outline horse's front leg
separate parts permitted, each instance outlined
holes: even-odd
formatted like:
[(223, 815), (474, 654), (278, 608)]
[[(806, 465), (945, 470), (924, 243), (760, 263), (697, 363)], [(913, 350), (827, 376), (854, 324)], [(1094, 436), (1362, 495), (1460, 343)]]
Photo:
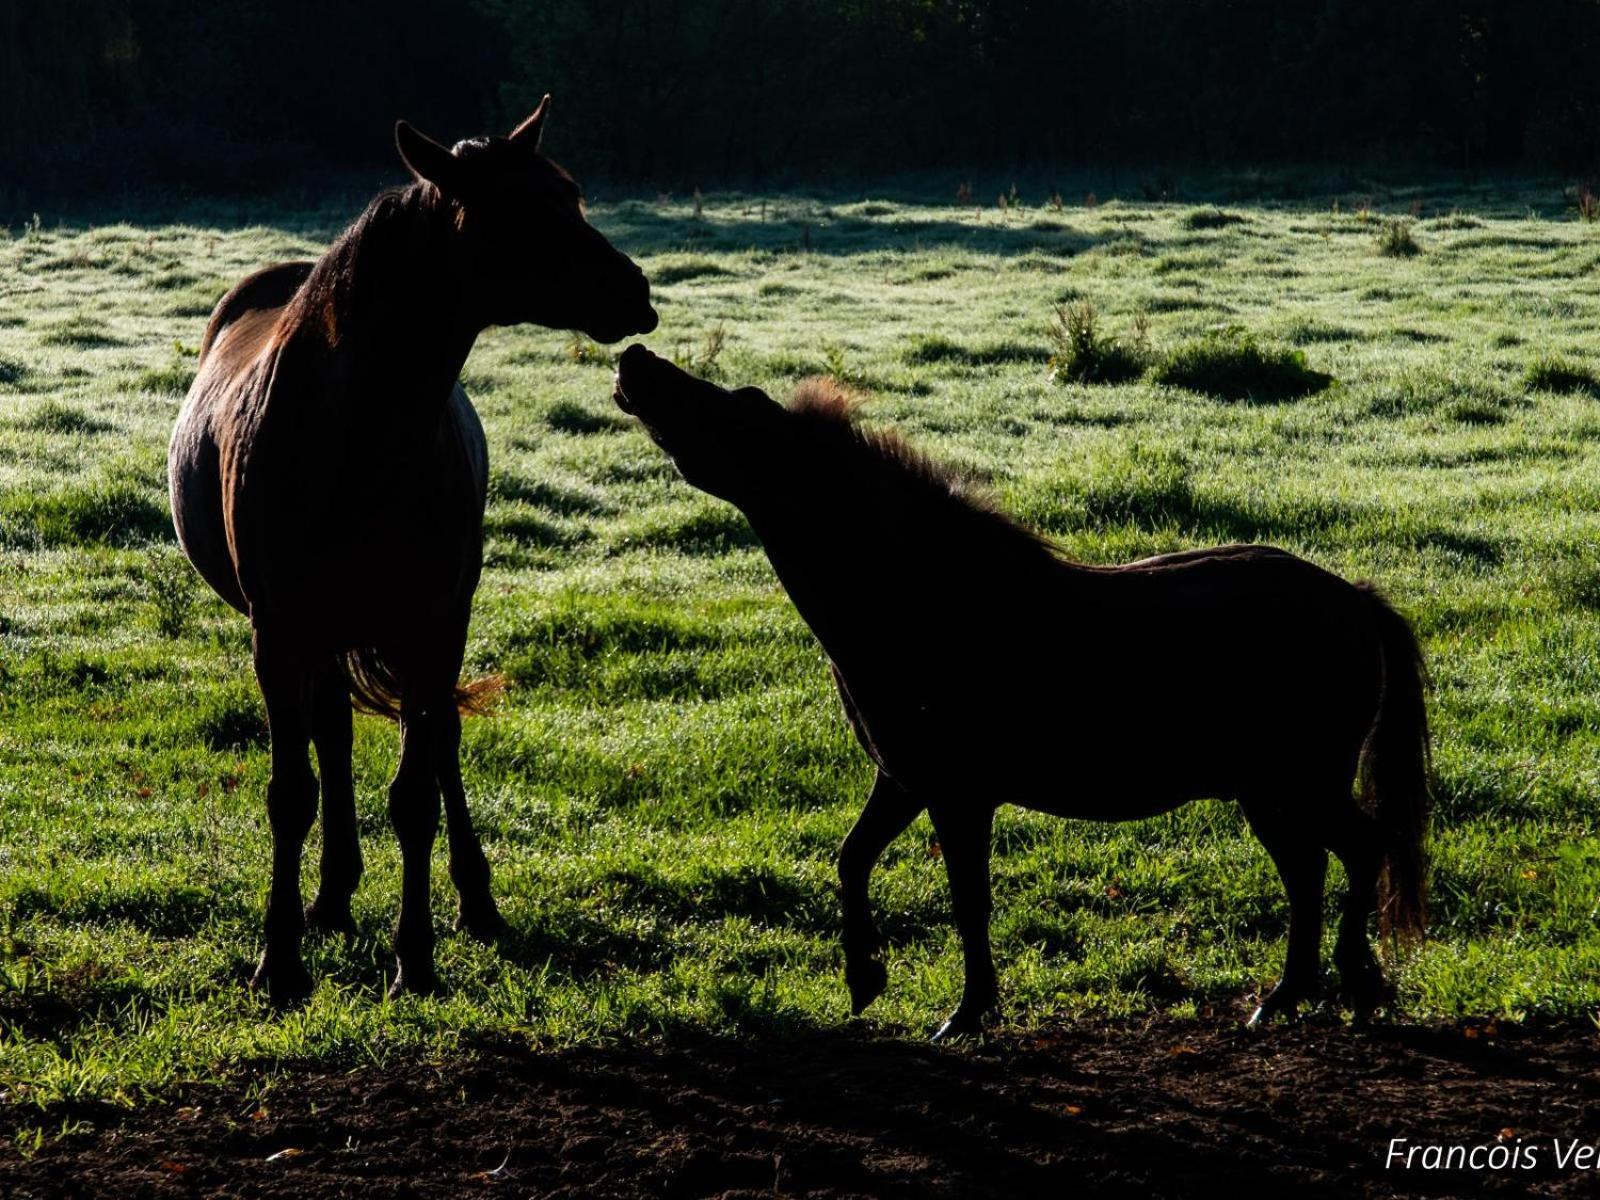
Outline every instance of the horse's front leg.
[(410, 690), (402, 703), (400, 763), (388, 793), (389, 814), (400, 845), (402, 860), (402, 884), (400, 910), (395, 928), (394, 946), (398, 967), (389, 995), (394, 998), (406, 993), (429, 994), (439, 990), (433, 959), (434, 941), (431, 912), (431, 857), (439, 823), (440, 795), (433, 762), (433, 747), (440, 706), (449, 702), (434, 689), (428, 700), (414, 699)]
[(988, 804), (943, 801), (928, 807), (938, 837), (950, 884), (952, 905), (963, 952), (964, 984), (960, 1006), (935, 1034), (934, 1041), (981, 1031), (983, 1020), (998, 1000), (998, 987), (989, 938), (989, 922), (992, 906), (989, 869), (994, 811)]
[(297, 643), (274, 630), (257, 626), (253, 639), (254, 665), (268, 716), (272, 766), (267, 792), (268, 817), (273, 839), (272, 876), (264, 923), (265, 946), (251, 986), (265, 990), (275, 1003), (293, 1003), (309, 996), (313, 983), (300, 954), (304, 927), (300, 888), (300, 868), (304, 842), (315, 819), (318, 785), (307, 758), (312, 719), (312, 669)]
[(357, 931), (351, 912), (351, 901), (363, 872), (352, 775), (352, 714), (348, 684), (337, 660), (326, 658), (316, 672), (313, 685), (313, 719), (311, 735), (316, 752), (322, 802), (322, 846), (318, 894), (305, 911), (306, 926), (354, 937)]
[(850, 991), (853, 1015), (858, 1015), (887, 988), (887, 971), (877, 955), (881, 941), (870, 910), (869, 885), (871, 872), (886, 846), (908, 826), (923, 807), (880, 770), (864, 808), (842, 846), (837, 859), (843, 912), (843, 943), (846, 981)]

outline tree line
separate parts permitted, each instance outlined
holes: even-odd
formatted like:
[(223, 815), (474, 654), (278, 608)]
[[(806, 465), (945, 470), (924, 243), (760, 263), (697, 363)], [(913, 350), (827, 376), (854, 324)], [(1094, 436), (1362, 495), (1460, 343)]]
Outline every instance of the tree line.
[(59, 3), (0, 0), (0, 200), (176, 186), (207, 193), (314, 184), (331, 169), (393, 163), (388, 131), (400, 115), (444, 140), (509, 126), (548, 90), (556, 96), (550, 151), (585, 176), (669, 189), (734, 182), (793, 184), (902, 170), (1129, 164), (1188, 166), (1387, 162), (1472, 169), (1535, 167), (1591, 176), (1600, 165), (1600, 0), (762, 0), (63, 0)]

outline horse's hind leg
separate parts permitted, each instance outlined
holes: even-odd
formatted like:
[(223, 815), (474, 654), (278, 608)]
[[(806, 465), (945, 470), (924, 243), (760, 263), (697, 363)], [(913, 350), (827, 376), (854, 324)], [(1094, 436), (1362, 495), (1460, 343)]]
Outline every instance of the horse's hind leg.
[(312, 740), (315, 747), (322, 802), (322, 843), (319, 890), (305, 913), (307, 927), (354, 936), (356, 929), (349, 905), (363, 872), (352, 776), (352, 716), (348, 684), (337, 660), (327, 659), (318, 671), (313, 684)]
[(1333, 959), (1339, 971), (1341, 991), (1351, 1004), (1357, 1023), (1366, 1023), (1376, 1009), (1392, 1000), (1392, 988), (1385, 979), (1368, 938), (1368, 922), (1377, 909), (1377, 886), (1383, 859), (1382, 829), (1377, 821), (1348, 800), (1330, 821), (1329, 846), (1344, 865), (1349, 885), (1341, 915)]
[(300, 868), (304, 842), (316, 815), (317, 781), (308, 760), (312, 702), (312, 672), (296, 646), (285, 639), (257, 627), (254, 636), (254, 662), (268, 717), (272, 764), (267, 793), (268, 816), (273, 840), (272, 878), (264, 924), (265, 946), (251, 986), (265, 989), (275, 1003), (290, 1003), (307, 997), (313, 983), (300, 954), (304, 925), (300, 891)]
[(1303, 819), (1285, 813), (1280, 809), (1257, 809), (1247, 805), (1246, 814), (1278, 870), (1286, 888), (1290, 909), (1290, 921), (1284, 973), (1280, 981), (1248, 1021), (1253, 1029), (1281, 1012), (1294, 1017), (1300, 1003), (1318, 994), (1322, 910), (1328, 853)]
[(887, 970), (877, 956), (881, 941), (870, 908), (869, 883), (872, 870), (887, 845), (907, 827), (923, 807), (880, 771), (862, 812), (842, 845), (838, 858), (843, 914), (843, 947), (845, 955), (845, 977), (851, 995), (852, 1013), (858, 1015), (886, 989)]
[(491, 941), (505, 930), (506, 922), (499, 912), (490, 888), (490, 868), (471, 820), (460, 769), (459, 755), (461, 735), (460, 714), (452, 703), (438, 711), (434, 734), (434, 749), (438, 781), (443, 795), (449, 851), (449, 871), (458, 893), (458, 912), (455, 927), (485, 941)]
[(963, 994), (958, 1008), (934, 1036), (935, 1042), (952, 1036), (980, 1032), (983, 1020), (998, 999), (998, 987), (989, 938), (989, 923), (992, 906), (989, 871), (994, 811), (989, 805), (958, 802), (928, 806), (938, 836), (949, 881), (955, 920), (962, 944), (964, 971)]

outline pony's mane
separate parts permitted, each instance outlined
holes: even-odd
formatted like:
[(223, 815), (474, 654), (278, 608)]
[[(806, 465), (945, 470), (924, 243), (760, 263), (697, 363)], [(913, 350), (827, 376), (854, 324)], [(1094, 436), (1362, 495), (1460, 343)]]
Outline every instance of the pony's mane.
[(414, 270), (420, 260), (421, 241), (436, 229), (436, 219), (445, 205), (437, 189), (430, 184), (415, 182), (381, 191), (323, 254), (286, 308), (279, 329), (286, 332), (309, 324), (322, 332), (330, 345), (337, 345), (362, 318), (357, 310), (367, 295), (401, 301), (393, 285), (395, 270)]
[(848, 466), (881, 488), (897, 493), (931, 524), (985, 543), (995, 551), (1012, 551), (1055, 561), (1065, 557), (1060, 547), (1046, 535), (1029, 528), (999, 508), (990, 490), (954, 465), (932, 459), (892, 429), (874, 429), (863, 426), (858, 419), (865, 397), (831, 378), (812, 377), (797, 384), (786, 406), (790, 413), (800, 418), (819, 444), (831, 445)]

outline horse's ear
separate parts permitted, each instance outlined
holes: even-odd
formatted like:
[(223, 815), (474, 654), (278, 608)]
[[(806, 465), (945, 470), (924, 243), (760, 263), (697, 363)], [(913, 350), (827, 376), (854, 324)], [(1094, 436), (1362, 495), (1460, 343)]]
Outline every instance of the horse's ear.
[(433, 184), (446, 193), (458, 192), (461, 179), (461, 162), (445, 147), (420, 132), (404, 120), (399, 120), (395, 128), (395, 140), (401, 159), (416, 178)]
[(524, 144), (535, 151), (539, 148), (542, 137), (543, 129), (550, 107), (550, 95), (546, 93), (532, 114), (516, 127), (509, 136), (509, 140), (520, 144)]

